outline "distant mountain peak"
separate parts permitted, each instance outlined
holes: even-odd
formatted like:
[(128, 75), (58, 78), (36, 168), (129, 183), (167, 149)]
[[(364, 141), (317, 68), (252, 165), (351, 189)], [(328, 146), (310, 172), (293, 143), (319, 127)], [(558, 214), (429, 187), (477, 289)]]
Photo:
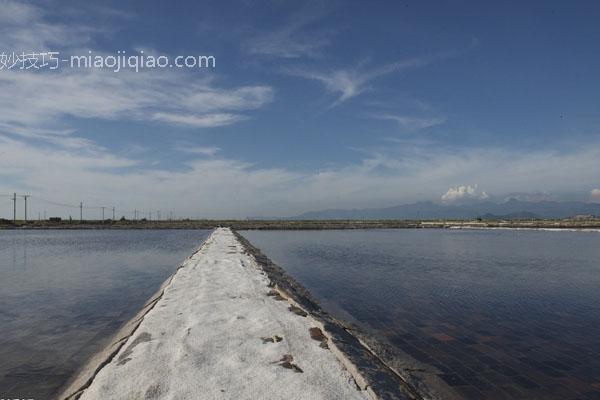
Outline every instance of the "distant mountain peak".
[(511, 198), (503, 202), (497, 203), (487, 200), (456, 204), (441, 204), (428, 201), (422, 201), (414, 203), (381, 208), (349, 209), (335, 209), (307, 212), (292, 218), (293, 219), (463, 219), (482, 218), (515, 219), (544, 218), (566, 218), (578, 215), (591, 215), (600, 216), (600, 203), (570, 202), (563, 202), (543, 200), (539, 201), (525, 201)]

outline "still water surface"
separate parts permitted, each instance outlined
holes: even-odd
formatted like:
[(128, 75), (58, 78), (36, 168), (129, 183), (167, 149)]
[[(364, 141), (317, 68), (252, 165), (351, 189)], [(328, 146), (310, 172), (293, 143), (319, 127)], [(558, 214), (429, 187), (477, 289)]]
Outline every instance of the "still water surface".
[(243, 235), (312, 292), (331, 311), (383, 337), (396, 348), (427, 365), (463, 399), (600, 399), (600, 233), (499, 230), (428, 230), (318, 231), (283, 232), (245, 231)]
[(55, 230), (51, 231), (0, 231), (0, 387), (0, 397), (46, 399), (52, 396), (58, 389), (88, 357), (104, 345), (106, 341), (121, 325), (132, 317), (158, 288), (207, 236), (208, 231), (167, 230), (111, 231), (106, 230), (82, 231)]

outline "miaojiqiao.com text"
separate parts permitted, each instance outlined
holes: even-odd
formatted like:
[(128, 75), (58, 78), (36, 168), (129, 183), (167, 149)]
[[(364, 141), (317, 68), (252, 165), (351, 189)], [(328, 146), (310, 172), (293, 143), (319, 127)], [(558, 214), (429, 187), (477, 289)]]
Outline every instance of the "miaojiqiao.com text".
[(142, 51), (130, 54), (125, 51), (118, 51), (114, 54), (94, 54), (91, 50), (85, 55), (72, 55), (62, 58), (60, 52), (48, 51), (46, 52), (0, 52), (0, 70), (56, 70), (61, 68), (84, 69), (105, 69), (115, 72), (126, 70), (138, 72), (145, 69), (177, 68), (182, 69), (211, 69), (216, 68), (216, 58), (211, 55), (182, 55), (174, 56), (147, 54)]

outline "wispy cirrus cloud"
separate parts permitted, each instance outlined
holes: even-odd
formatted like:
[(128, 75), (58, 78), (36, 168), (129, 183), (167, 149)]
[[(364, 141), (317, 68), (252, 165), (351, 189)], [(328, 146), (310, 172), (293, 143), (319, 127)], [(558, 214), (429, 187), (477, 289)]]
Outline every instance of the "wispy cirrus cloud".
[(172, 124), (202, 128), (206, 128), (229, 125), (248, 119), (245, 116), (227, 113), (214, 113), (202, 115), (186, 114), (163, 112), (159, 112), (152, 115), (152, 120), (160, 121)]
[(33, 51), (54, 50), (81, 45), (89, 42), (92, 33), (98, 31), (87, 26), (74, 24), (70, 26), (55, 22), (48, 22), (45, 11), (29, 3), (10, 0), (0, 0), (0, 40), (0, 48), (4, 51)]
[(259, 108), (273, 100), (273, 90), (266, 86), (241, 87), (230, 89), (219, 88), (214, 83), (214, 79), (204, 78), (190, 84), (189, 77), (182, 73), (169, 73), (162, 71), (146, 71), (139, 73), (124, 71), (117, 74), (110, 71), (89, 69), (84, 71), (29, 72), (25, 71), (3, 72), (0, 76), (0, 89), (5, 93), (20, 93), (17, 97), (0, 97), (0, 118), (7, 124), (38, 126), (59, 121), (64, 115), (85, 118), (154, 120), (181, 125), (205, 128), (227, 125), (245, 120), (249, 117), (241, 112)]
[(372, 81), (390, 74), (400, 72), (425, 66), (437, 61), (458, 56), (468, 50), (478, 46), (479, 41), (473, 41), (466, 50), (446, 51), (415, 57), (400, 60), (377, 67), (367, 65), (363, 62), (354, 67), (349, 68), (335, 69), (324, 71), (305, 68), (288, 68), (283, 70), (284, 73), (294, 76), (319, 82), (324, 86), (326, 90), (338, 96), (332, 106), (333, 107), (360, 95), (372, 88), (369, 85)]
[[(42, 148), (9, 138), (0, 136), (0, 143), (3, 153), (0, 162), (1, 169), (3, 174), (14, 174), (31, 178), (36, 174), (45, 175), (49, 170), (64, 172), (68, 170), (76, 171), (91, 171), (103, 169), (125, 168), (134, 166), (138, 164), (137, 160), (115, 156), (102, 147), (88, 148), (83, 152), (78, 148), (67, 148), (63, 149), (49, 148)], [(61, 179), (57, 175), (52, 180)]]
[(27, 22), (35, 20), (39, 17), (39, 12), (36, 8), (29, 5), (25, 3), (17, 2), (9, 0), (1, 0), (0, 5), (4, 11), (0, 15), (0, 22), (5, 23), (13, 23), (15, 24)]
[(299, 69), (284, 69), (284, 73), (294, 76), (319, 82), (324, 86), (326, 90), (338, 96), (332, 106), (334, 107), (361, 94), (370, 89), (369, 83), (376, 79), (389, 74), (428, 64), (432, 61), (433, 57), (423, 57), (421, 58), (413, 58), (392, 63), (376, 68), (368, 68), (362, 65), (348, 69), (340, 69), (323, 72), (311, 70)]
[(203, 112), (209, 112), (223, 110), (230, 110), (234, 111), (243, 110), (251, 110), (260, 108), (272, 101), (274, 96), (274, 90), (269, 86), (246, 86), (228, 90), (224, 89), (213, 89), (209, 87), (189, 93), (182, 98), (182, 102), (186, 107)]
[[(95, 146), (90, 140), (76, 137), (76, 131), (70, 128), (65, 121), (69, 117), (89, 119), (155, 121), (163, 123), (194, 128), (209, 128), (234, 124), (251, 118), (247, 112), (260, 108), (273, 101), (274, 91), (270, 86), (264, 85), (226, 87), (219, 83), (218, 77), (208, 71), (187, 71), (164, 69), (151, 69), (136, 73), (131, 70), (123, 70), (117, 73), (107, 69), (71, 68), (64, 66), (55, 70), (32, 70), (5, 69), (0, 71), (0, 91), (8, 95), (0, 96), (0, 134), (39, 140), (59, 146), (84, 148)], [(33, 5), (9, 0), (0, 0), (3, 11), (0, 19), (4, 22), (0, 27), (0, 44), (3, 51), (32, 52), (61, 50), (61, 54), (87, 54), (81, 48), (93, 44), (92, 37), (102, 32), (76, 23), (68, 26), (54, 21), (48, 16), (47, 11)], [(93, 53), (99, 55), (104, 54), (98, 51)]]
[(70, 129), (52, 129), (40, 127), (24, 126), (18, 123), (0, 123), (0, 136), (4, 136), (8, 135), (45, 142), (59, 147), (63, 147), (73, 149), (81, 149), (85, 148), (92, 149), (96, 146), (91, 140), (79, 137), (73, 136), (74, 130)]
[(416, 131), (440, 125), (446, 122), (446, 118), (442, 117), (421, 117), (406, 115), (382, 114), (376, 114), (372, 117), (379, 119), (388, 120), (396, 122), (399, 126), (405, 130), (410, 131)]
[(214, 156), (222, 150), (219, 147), (213, 146), (192, 146), (181, 143), (178, 143), (174, 148), (176, 151), (204, 156)]
[(319, 56), (324, 48), (330, 44), (330, 39), (332, 32), (314, 28), (314, 24), (324, 18), (328, 13), (330, 9), (322, 3), (312, 2), (299, 10), (289, 18), (280, 26), (265, 32), (258, 32), (250, 35), (243, 43), (244, 50), (250, 54), (291, 59), (303, 57), (313, 58)]

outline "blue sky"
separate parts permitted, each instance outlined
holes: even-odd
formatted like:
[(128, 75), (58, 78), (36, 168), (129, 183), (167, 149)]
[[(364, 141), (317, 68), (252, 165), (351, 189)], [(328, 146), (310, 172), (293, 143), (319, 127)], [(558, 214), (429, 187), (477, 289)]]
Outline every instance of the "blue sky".
[[(21, 2), (2, 0), (0, 4), (0, 53), (58, 51), (63, 55), (137, 53), (160, 55), (213, 55), (217, 66), (209, 69), (156, 69), (139, 72), (64, 68), (53, 70), (0, 70), (0, 194), (32, 193), (30, 214), (79, 215), (76, 209), (52, 205), (49, 201), (73, 205), (82, 201), (90, 207), (117, 207), (123, 214), (134, 209), (172, 211), (177, 215), (212, 217), (285, 216), (322, 208), (351, 208), (388, 206), (420, 200), (457, 201), (467, 198), (502, 200), (507, 198), (600, 201), (600, 161), (598, 105), (600, 101), (599, 3), (591, 1), (501, 2), (375, 2), (193, 1), (170, 4), (162, 2), (106, 2), (99, 6), (65, 1)], [(11, 204), (6, 196), (0, 198), (0, 216), (11, 215)], [(89, 208), (87, 215), (97, 216), (99, 208)]]

